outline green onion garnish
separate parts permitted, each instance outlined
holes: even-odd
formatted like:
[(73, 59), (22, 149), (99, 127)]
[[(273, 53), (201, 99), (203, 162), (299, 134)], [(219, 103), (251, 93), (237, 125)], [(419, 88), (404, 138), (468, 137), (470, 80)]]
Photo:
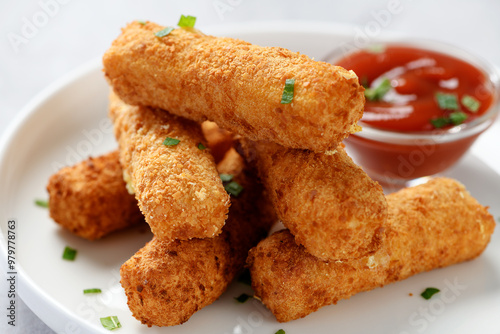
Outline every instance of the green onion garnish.
[(295, 79), (286, 79), (285, 86), (283, 90), (281, 102), (281, 104), (288, 104), (292, 102), (294, 95), (294, 87)]
[(137, 22), (142, 25), (144, 25), (142, 26), (146, 25), (146, 21), (142, 20), (138, 20)]
[(198, 143), (197, 148), (201, 150), (207, 149), (206, 148), (202, 143)]
[(432, 296), (440, 291), (439, 289), (430, 287), (431, 288), (426, 288), (424, 292), (421, 293), (421, 295), (424, 299), (429, 300)]
[(223, 173), (219, 175), (223, 183), (224, 182), (228, 182), (232, 180), (233, 179), (233, 175), (229, 174), (225, 174)]
[(435, 128), (441, 128), (449, 124), (449, 119), (447, 118), (441, 117), (439, 118), (431, 119), (430, 122)]
[(193, 28), (195, 24), (196, 20), (196, 17), (192, 16), (187, 16), (181, 15), (181, 17), (177, 25), (180, 27), (186, 27)]
[(481, 103), (476, 99), (472, 96), (468, 95), (464, 95), (461, 100), (461, 103), (470, 111), (474, 113), (476, 113), (480, 107)]
[(435, 95), (438, 104), (440, 109), (446, 110), (450, 110), (454, 111), (459, 110), (459, 106), (458, 104), (457, 97), (455, 94), (451, 94), (438, 92)]
[(464, 112), (458, 111), (456, 112), (454, 112), (449, 115), (449, 118), (452, 124), (457, 125), (461, 124), (466, 120), (468, 116)]
[(49, 202), (45, 200), (42, 200), (36, 199), (35, 202), (36, 205), (40, 207), (47, 208), (49, 207)]
[(236, 197), (242, 192), (244, 188), (241, 185), (234, 181), (232, 181), (227, 184), (224, 187), (227, 192)]
[(180, 141), (180, 140), (174, 138), (168, 137), (164, 140), (163, 144), (167, 146), (173, 146), (177, 145)]
[(93, 288), (91, 289), (84, 289), (83, 292), (85, 294), (89, 294), (100, 293), (102, 292), (101, 289), (97, 288)]
[(172, 27), (167, 27), (155, 33), (155, 37), (156, 36), (159, 38), (161, 38), (166, 36), (171, 33), (170, 32), (174, 30), (174, 28)]
[(391, 83), (389, 79), (386, 78), (381, 81), (379, 85), (373, 88), (367, 88), (364, 93), (366, 98), (370, 101), (378, 101), (382, 99), (385, 95), (386, 93), (390, 91), (391, 87)]
[(253, 297), (245, 293), (244, 293), (237, 297), (234, 297), (234, 299), (238, 301), (240, 303), (244, 303), (249, 299)]
[(286, 334), (284, 330), (283, 329), (279, 329), (275, 334)]
[(62, 258), (69, 261), (74, 261), (75, 258), (77, 253), (77, 250), (74, 249), (67, 246), (66, 246), (63, 253)]
[(108, 316), (110, 317), (100, 318), (100, 321), (103, 327), (106, 329), (110, 330), (114, 330), (122, 327), (117, 317), (118, 316)]

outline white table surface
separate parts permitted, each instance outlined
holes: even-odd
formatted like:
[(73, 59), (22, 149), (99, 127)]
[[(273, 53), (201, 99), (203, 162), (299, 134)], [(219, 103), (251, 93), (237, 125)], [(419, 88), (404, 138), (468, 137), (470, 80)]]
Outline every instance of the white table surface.
[[(382, 29), (395, 31), (416, 37), (430, 38), (448, 42), (467, 49), (500, 66), (500, 1), (492, 0), (469, 1), (463, 0), (393, 0), (319, 1), (219, 0), (151, 0), (147, 1), (127, 0), (100, 1), (93, 0), (1, 0), (0, 8), (0, 135), (4, 132), (25, 104), (50, 83), (81, 64), (102, 55), (125, 23), (138, 19), (145, 19), (168, 25), (175, 25), (181, 13), (197, 16), (197, 27), (201, 29), (205, 27), (240, 22), (251, 22), (256, 25), (263, 21), (284, 20), (304, 20), (343, 23), (355, 25), (353, 32), (367, 28), (391, 3), (398, 2), (401, 12), (384, 21)], [(500, 172), (500, 122), (497, 122), (473, 148), (474, 154), (480, 156), (496, 170)], [(6, 325), (6, 321), (0, 319), (0, 333), (54, 333), (18, 299), (18, 319), (21, 325), (14, 329)], [(7, 303), (5, 273), (0, 274), (0, 306), (3, 310)], [(37, 19), (38, 26), (34, 31), (26, 27)], [(42, 15), (43, 10), (51, 15)]]

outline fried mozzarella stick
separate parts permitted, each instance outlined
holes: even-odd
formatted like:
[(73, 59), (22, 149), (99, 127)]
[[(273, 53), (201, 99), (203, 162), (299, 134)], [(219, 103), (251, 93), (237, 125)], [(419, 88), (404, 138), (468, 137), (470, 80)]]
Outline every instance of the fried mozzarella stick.
[(210, 151), (213, 156), (216, 163), (219, 163), (224, 157), (226, 153), (233, 145), (233, 135), (228, 131), (220, 128), (216, 123), (210, 121), (206, 121), (201, 124), (202, 131), (205, 138)]
[(285, 148), (276, 144), (267, 142), (252, 142), (248, 140), (240, 140), (241, 147), (248, 160), (255, 163), (261, 180), (268, 191), (279, 218), (295, 237), (297, 243), (304, 246), (309, 253), (323, 260), (334, 260), (358, 258), (374, 252), (380, 247), (383, 237), (383, 225), (387, 218), (387, 203), (380, 185), (368, 177), (364, 171), (352, 161), (341, 145), (334, 154), (315, 153), (310, 151)]
[[(364, 106), (364, 90), (354, 72), (323, 62), (314, 61), (306, 56), (282, 48), (257, 46), (240, 40), (207, 36), (195, 29), (177, 28), (161, 39), (154, 34), (165, 27), (149, 22), (145, 25), (135, 22), (125, 27), (103, 57), (105, 75), (117, 94), (128, 104), (156, 107), (199, 122), (209, 119), (225, 129), (251, 139), (273, 141), (287, 147), (307, 149), (320, 152), (334, 149), (340, 141), (359, 128), (356, 124), (362, 115)], [(287, 104), (281, 104), (286, 79), (295, 79), (293, 101)]]
[(143, 222), (144, 218), (139, 209), (135, 198), (127, 192), (118, 157), (118, 151), (94, 158), (90, 158), (73, 166), (63, 168), (49, 178), (47, 189), (49, 196), (49, 212), (54, 221), (64, 228), (81, 237), (90, 240), (95, 240), (103, 237), (114, 231), (119, 230)]
[(365, 291), (407, 278), (415, 274), (473, 259), (482, 253), (489, 241), (495, 226), (495, 221), (486, 208), (480, 205), (467, 191), (464, 186), (454, 180), (441, 178), (413, 188), (408, 188), (387, 196), (389, 208), (389, 217), (384, 246), (373, 255), (353, 260), (324, 262), (307, 253), (304, 248), (296, 245), (291, 234), (286, 230), (281, 231), (264, 240), (255, 248), (251, 250), (248, 260), (252, 279), (252, 285), (256, 294), (281, 323), (303, 317), (326, 305), (335, 304), (338, 300), (345, 299), (359, 292)]
[(239, 172), (242, 168), (242, 160), (234, 150), (230, 150), (223, 161), (219, 165), (219, 172), (229, 174), (237, 173), (233, 179), (243, 187), (243, 191), (236, 197), (231, 197), (232, 202), (227, 222), (219, 236), (212, 238), (165, 242), (155, 237), (121, 267), (121, 282), (128, 299), (128, 305), (134, 317), (149, 326), (171, 326), (181, 324), (188, 320), (195, 312), (217, 300), (237, 274), (243, 269), (249, 249), (265, 236), (276, 219), (274, 212), (260, 186), (247, 171)]
[(226, 219), (229, 205), (229, 197), (222, 184), (212, 156), (208, 150), (199, 148), (199, 143), (205, 143), (199, 124), (170, 114), (164, 111), (143, 107), (134, 107), (126, 104), (111, 93), (109, 114), (114, 123), (114, 131), (120, 147), (120, 161), (123, 168), (123, 174), (130, 191), (134, 192), (141, 210), (153, 233), (158, 239), (169, 241), (176, 239), (186, 240), (192, 238), (214, 237), (220, 233)]

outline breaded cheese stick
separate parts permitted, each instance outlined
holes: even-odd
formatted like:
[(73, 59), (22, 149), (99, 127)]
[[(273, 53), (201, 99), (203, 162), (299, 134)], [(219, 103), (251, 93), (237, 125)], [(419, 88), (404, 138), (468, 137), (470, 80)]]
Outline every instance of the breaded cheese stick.
[(408, 188), (387, 196), (389, 207), (389, 218), (386, 233), (385, 245), (373, 255), (353, 260), (324, 262), (310, 255), (293, 241), (293, 237), (287, 230), (283, 230), (262, 241), (257, 247), (251, 250), (248, 260), (252, 279), (252, 286), (256, 294), (281, 323), (303, 317), (325, 306), (347, 298), (359, 292), (365, 291), (407, 278), (415, 274), (473, 259), (481, 254), (487, 245), (494, 230), (495, 222), (485, 207), (481, 206), (467, 191), (463, 185), (451, 179), (439, 178), (413, 188)]
[[(129, 190), (135, 194), (140, 208), (153, 233), (158, 239), (168, 241), (176, 239), (186, 240), (192, 238), (214, 237), (220, 233), (225, 221), (230, 203), (229, 196), (225, 190), (217, 172), (213, 158), (208, 150), (199, 148), (199, 143), (205, 143), (199, 124), (170, 114), (164, 111), (143, 107), (134, 107), (126, 104), (111, 93), (109, 114), (114, 123), (114, 131), (120, 147), (120, 160)], [(178, 142), (163, 143), (168, 138), (180, 141)]]
[(201, 124), (202, 131), (205, 138), (210, 151), (213, 156), (216, 163), (219, 163), (224, 157), (226, 153), (233, 145), (233, 136), (230, 132), (219, 127), (216, 123), (210, 121), (206, 121)]
[(74, 234), (89, 240), (99, 239), (114, 231), (119, 230), (143, 222), (144, 218), (140, 211), (135, 198), (127, 192), (118, 157), (118, 151), (94, 158), (91, 157), (73, 166), (63, 168), (49, 178), (47, 189), (49, 196), (49, 208), (50, 216), (60, 225)]
[[(207, 119), (215, 122), (224, 129), (251, 139), (273, 141), (287, 147), (307, 149), (320, 152), (334, 149), (341, 140), (358, 130), (357, 121), (361, 118), (364, 106), (364, 90), (354, 72), (323, 62), (314, 61), (306, 56), (282, 48), (256, 46), (240, 40), (207, 36), (195, 29), (177, 28), (161, 39), (154, 34), (165, 27), (149, 22), (144, 25), (134, 22), (122, 29), (122, 33), (112, 44), (103, 57), (105, 75), (117, 94), (127, 103), (165, 109), (174, 114), (200, 122)], [(286, 79), (295, 79), (292, 103), (281, 104)]]
[[(149, 326), (171, 326), (181, 324), (188, 320), (195, 312), (212, 303), (224, 292), (237, 273), (241, 271), (244, 266), (249, 249), (265, 236), (276, 219), (273, 211), (260, 185), (254, 181), (246, 170), (233, 177), (245, 189), (236, 197), (232, 196), (229, 217), (221, 235), (212, 238), (165, 242), (155, 238), (128, 260), (121, 268), (121, 282), (128, 299), (128, 305), (134, 317)], [(223, 161), (219, 165), (219, 172), (229, 174), (242, 169), (242, 160), (234, 150), (230, 150)]]
[(245, 156), (256, 165), (262, 182), (268, 191), (279, 218), (295, 237), (297, 243), (304, 246), (309, 253), (323, 260), (334, 260), (358, 258), (374, 252), (380, 247), (383, 236), (383, 225), (387, 218), (387, 203), (380, 185), (368, 177), (364, 171), (352, 161), (340, 144), (334, 154), (315, 153), (310, 151), (285, 148), (276, 144), (267, 142), (253, 142), (242, 139), (240, 143)]

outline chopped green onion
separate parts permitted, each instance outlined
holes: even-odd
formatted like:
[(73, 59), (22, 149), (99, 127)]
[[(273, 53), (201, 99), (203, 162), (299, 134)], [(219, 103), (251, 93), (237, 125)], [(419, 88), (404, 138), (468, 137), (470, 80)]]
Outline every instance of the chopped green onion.
[(455, 94), (451, 94), (438, 92), (435, 95), (438, 104), (440, 109), (446, 110), (450, 110), (454, 111), (459, 110), (459, 106), (458, 104), (457, 97)]
[(159, 38), (165, 37), (166, 36), (175, 29), (172, 27), (167, 27), (155, 33), (155, 37), (156, 36)]
[(223, 173), (219, 175), (223, 183), (224, 182), (228, 182), (232, 180), (233, 179), (233, 175), (229, 174), (225, 174)]
[(236, 197), (240, 196), (239, 195), (243, 190), (244, 189), (241, 185), (234, 181), (232, 181), (227, 184), (224, 187), (227, 192)]
[(85, 294), (89, 294), (100, 293), (102, 292), (101, 289), (97, 288), (93, 288), (91, 289), (84, 289), (83, 292)]
[(181, 15), (181, 17), (177, 25), (180, 27), (186, 27), (193, 28), (195, 24), (196, 20), (196, 17), (192, 16), (187, 16)]
[(382, 99), (385, 95), (385, 94), (389, 92), (392, 87), (389, 79), (386, 78), (381, 81), (379, 85), (373, 88), (369, 88), (365, 89), (365, 97), (370, 101), (378, 101)]
[(470, 111), (474, 113), (476, 113), (480, 107), (481, 103), (476, 99), (472, 96), (468, 95), (464, 95), (461, 100), (462, 104)]
[(251, 277), (250, 273), (248, 269), (245, 269), (242, 274), (238, 277), (238, 282), (251, 286)]
[(197, 148), (201, 150), (207, 149), (206, 148), (202, 143), (198, 143)]
[(146, 25), (146, 21), (142, 20), (138, 20), (137, 22), (142, 25), (144, 25), (142, 26)]
[(63, 259), (70, 261), (74, 261), (75, 258), (77, 253), (77, 250), (74, 249), (69, 247), (70, 246), (66, 246), (64, 250), (63, 255), (62, 254)]
[(377, 54), (385, 52), (386, 48), (386, 46), (382, 44), (373, 44), (365, 49), (371, 53)]
[(452, 124), (457, 125), (461, 124), (466, 120), (468, 116), (464, 112), (458, 111), (450, 114), (449, 118)]
[(436, 288), (428, 287), (430, 288), (426, 288), (424, 292), (421, 293), (421, 295), (424, 299), (428, 300), (435, 294), (439, 292), (440, 292), (440, 290)]
[(234, 299), (238, 301), (240, 303), (244, 303), (249, 299), (253, 297), (245, 293), (244, 293), (237, 297), (234, 297)]
[(164, 140), (163, 144), (167, 146), (173, 146), (177, 145), (180, 141), (180, 140), (174, 138), (168, 137)]
[(42, 200), (36, 199), (35, 202), (36, 205), (40, 207), (47, 208), (49, 207), (49, 202), (45, 200)]
[(295, 79), (286, 79), (285, 86), (283, 90), (281, 102), (281, 104), (288, 104), (292, 102), (294, 95), (294, 87)]
[(283, 329), (279, 329), (275, 334), (286, 334), (284, 330)]
[(439, 118), (431, 119), (430, 122), (435, 128), (441, 128), (449, 124), (449, 119), (447, 118), (441, 117)]
[(109, 317), (101, 318), (100, 317), (100, 321), (102, 325), (105, 329), (112, 330), (114, 330), (122, 327), (117, 317), (118, 316), (107, 316)]

